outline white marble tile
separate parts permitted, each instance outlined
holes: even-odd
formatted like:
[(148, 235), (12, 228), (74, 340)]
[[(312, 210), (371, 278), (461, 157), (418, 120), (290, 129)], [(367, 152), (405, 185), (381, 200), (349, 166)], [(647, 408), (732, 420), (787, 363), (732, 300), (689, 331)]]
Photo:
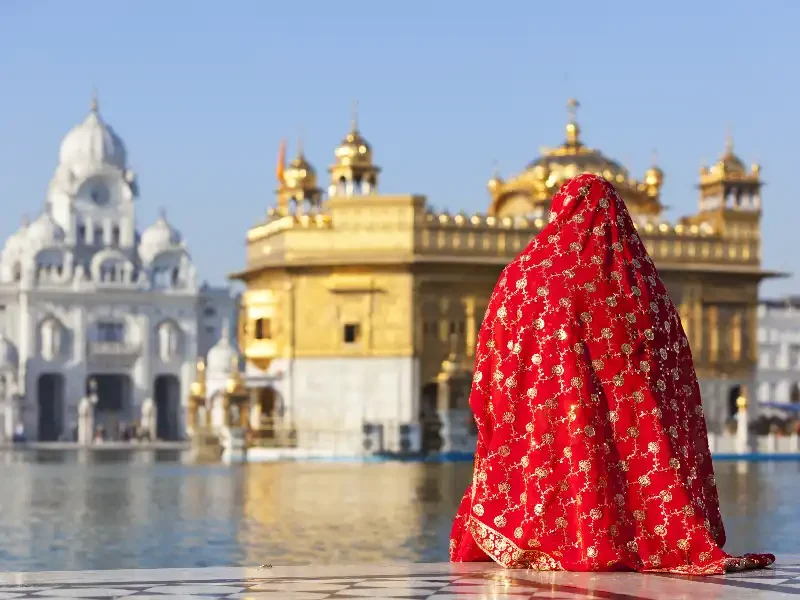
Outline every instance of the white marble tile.
[(380, 598), (395, 598), (399, 599), (418, 598), (427, 598), (438, 590), (434, 589), (426, 589), (416, 588), (412, 589), (392, 588), (350, 588), (333, 595), (332, 599), (343, 596), (347, 597)]
[(294, 581), (290, 582), (263, 582), (249, 588), (248, 592), (263, 591), (284, 591), (323, 592), (332, 593), (337, 592), (350, 587), (354, 582), (350, 582), (346, 584), (338, 584), (320, 583), (315, 580), (310, 580), (301, 582)]
[[(251, 592), (229, 596), (228, 598), (247, 600), (326, 600), (332, 597), (327, 593), (296, 592), (292, 592), (289, 597), (285, 591), (277, 592)], [(161, 600), (167, 600), (163, 596)]]
[[(530, 591), (519, 591), (521, 592), (497, 593), (488, 594), (484, 593), (460, 593), (442, 592), (431, 595), (425, 600), (521, 600), (530, 598), (543, 599), (548, 597), (540, 592), (533, 596)], [(577, 598), (572, 596), (559, 595), (553, 597), (562, 600)], [(586, 596), (585, 599), (589, 600), (590, 596)]]
[(406, 578), (402, 579), (387, 580), (377, 579), (366, 580), (355, 584), (356, 588), (364, 587), (383, 588), (438, 588), (449, 584), (449, 582), (436, 582), (426, 579)]
[(0, 592), (0, 600), (9, 600), (11, 599), (20, 598), (24, 596), (24, 594), (9, 592)]
[(43, 592), (32, 594), (31, 597), (39, 597), (44, 596), (64, 598), (118, 598), (130, 595), (136, 591), (116, 588), (90, 587), (85, 588), (59, 588), (53, 589)]
[[(177, 597), (181, 600), (210, 600), (211, 596), (202, 596), (181, 594), (177, 595), (171, 595), (155, 594), (151, 595), (147, 594), (137, 594), (130, 599), (141, 600), (175, 600)], [(231, 597), (230, 595), (225, 597)]]
[(206, 585), (180, 584), (178, 585), (172, 585), (160, 586), (149, 588), (145, 591), (151, 594), (186, 595), (197, 595), (202, 596), (207, 595), (218, 596), (236, 594), (246, 590), (241, 587), (236, 587), (221, 585)]

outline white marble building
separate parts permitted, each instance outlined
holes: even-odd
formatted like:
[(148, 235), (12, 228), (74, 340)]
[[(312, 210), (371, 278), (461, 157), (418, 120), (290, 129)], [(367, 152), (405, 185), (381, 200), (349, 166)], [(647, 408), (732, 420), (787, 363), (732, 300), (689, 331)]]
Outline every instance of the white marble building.
[(21, 424), (28, 440), (74, 440), (78, 404), (91, 388), (96, 395), (95, 421), (113, 437), (120, 424), (139, 422), (143, 400), (151, 397), (156, 407), (158, 438), (181, 439), (184, 435), (184, 410), (188, 389), (195, 376), (196, 356), (203, 354), (219, 336), (219, 323), (235, 311), (235, 299), (228, 290), (197, 286), (195, 269), (181, 235), (163, 216), (139, 233), (136, 225), (135, 204), (139, 196), (136, 177), (128, 165), (124, 142), (102, 118), (94, 101), (88, 116), (62, 140), (58, 160), (41, 213), (31, 222), (26, 222), (5, 242), (0, 259), (0, 439), (8, 439)]
[(758, 340), (759, 344), (759, 362), (757, 370), (757, 397), (759, 402), (782, 403), (800, 403), (800, 297), (789, 297), (782, 299), (761, 301), (758, 308), (759, 326)]

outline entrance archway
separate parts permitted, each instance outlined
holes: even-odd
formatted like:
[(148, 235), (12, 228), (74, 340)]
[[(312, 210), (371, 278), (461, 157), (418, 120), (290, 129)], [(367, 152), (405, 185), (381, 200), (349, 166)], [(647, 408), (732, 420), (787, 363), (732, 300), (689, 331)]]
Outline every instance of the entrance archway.
[(729, 391), (728, 402), (729, 418), (731, 419), (735, 418), (738, 413), (738, 408), (737, 401), (741, 394), (741, 385), (733, 385)]
[(178, 378), (174, 375), (158, 375), (154, 381), (154, 399), (156, 410), (156, 438), (160, 440), (175, 441), (180, 439), (180, 421), (181, 387)]
[(131, 413), (132, 382), (129, 376), (125, 374), (98, 374), (87, 377), (87, 394), (93, 393), (91, 383), (92, 379), (96, 384), (94, 391), (96, 398), (94, 426), (96, 430), (101, 428), (105, 439), (110, 440), (119, 439), (122, 426), (128, 426), (133, 423), (134, 417)]
[(59, 373), (49, 373), (40, 375), (37, 382), (38, 424), (38, 441), (58, 441), (63, 432), (64, 424), (64, 394), (65, 384), (63, 375)]

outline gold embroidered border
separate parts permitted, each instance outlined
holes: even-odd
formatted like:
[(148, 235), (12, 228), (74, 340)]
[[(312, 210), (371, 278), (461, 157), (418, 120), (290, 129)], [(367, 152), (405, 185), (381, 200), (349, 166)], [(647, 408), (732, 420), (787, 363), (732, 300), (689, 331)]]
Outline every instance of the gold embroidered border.
[(701, 576), (716, 575), (769, 567), (775, 561), (768, 557), (751, 558), (746, 556), (744, 557), (726, 557), (705, 565), (683, 565), (671, 568), (657, 569), (648, 569), (643, 572), (664, 573), (668, 573), (695, 576)]
[(532, 549), (525, 550), (520, 548), (512, 541), (497, 531), (477, 520), (474, 516), (470, 516), (468, 525), (470, 533), (478, 546), (493, 560), (504, 568), (528, 568), (540, 571), (560, 571), (564, 570), (559, 562), (546, 553), (538, 550)]
[[(484, 553), (501, 566), (508, 569), (527, 568), (539, 571), (565, 571), (561, 563), (545, 552), (534, 549), (522, 549), (501, 533), (483, 523), (471, 515), (467, 526), (474, 540)], [(765, 556), (747, 556), (743, 557), (726, 557), (705, 565), (689, 564), (666, 568), (646, 569), (642, 572), (659, 573), (668, 573), (691, 576), (706, 576), (767, 567), (774, 562)]]

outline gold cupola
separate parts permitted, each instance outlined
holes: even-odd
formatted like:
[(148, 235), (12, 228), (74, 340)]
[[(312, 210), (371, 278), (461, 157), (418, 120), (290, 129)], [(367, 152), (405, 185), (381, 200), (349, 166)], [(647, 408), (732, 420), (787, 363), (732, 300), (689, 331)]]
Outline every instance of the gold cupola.
[(342, 196), (365, 195), (377, 192), (379, 169), (373, 162), (372, 148), (360, 132), (358, 125), (357, 105), (354, 106), (350, 130), (334, 152), (335, 162), (329, 169), (330, 179), (329, 196)]
[(658, 197), (664, 180), (664, 173), (657, 165), (657, 155), (654, 150), (651, 165), (645, 173), (644, 183), (647, 187), (647, 193), (652, 197)]
[(565, 129), (565, 139), (559, 147), (542, 149), (541, 156), (528, 164), (521, 174), (504, 182), (496, 176), (488, 183), (491, 199), (489, 214), (497, 217), (514, 216), (544, 216), (548, 210), (552, 197), (566, 180), (583, 173), (592, 173), (603, 177), (613, 184), (625, 201), (631, 212), (639, 215), (656, 216), (664, 209), (659, 200), (663, 174), (655, 165), (646, 173), (644, 181), (638, 181), (619, 163), (607, 157), (603, 153), (584, 144), (577, 118), (578, 100), (571, 99), (568, 104), (569, 116)]
[(283, 162), (284, 145), (281, 146), (281, 156), (278, 167), (278, 187), (276, 191), (278, 208), (278, 212), (281, 216), (292, 214), (296, 215), (317, 213), (321, 210), (322, 190), (317, 187), (317, 175), (315, 170), (305, 157), (302, 148), (302, 142), (299, 142), (297, 156), (284, 168)]
[(709, 167), (701, 166), (698, 187), (700, 191), (699, 209), (701, 214), (712, 212), (735, 212), (743, 215), (759, 216), (761, 211), (760, 189), (763, 184), (760, 178), (761, 170), (759, 164), (754, 164), (748, 169), (743, 161), (735, 154), (732, 136), (729, 132), (723, 153), (716, 162)]

